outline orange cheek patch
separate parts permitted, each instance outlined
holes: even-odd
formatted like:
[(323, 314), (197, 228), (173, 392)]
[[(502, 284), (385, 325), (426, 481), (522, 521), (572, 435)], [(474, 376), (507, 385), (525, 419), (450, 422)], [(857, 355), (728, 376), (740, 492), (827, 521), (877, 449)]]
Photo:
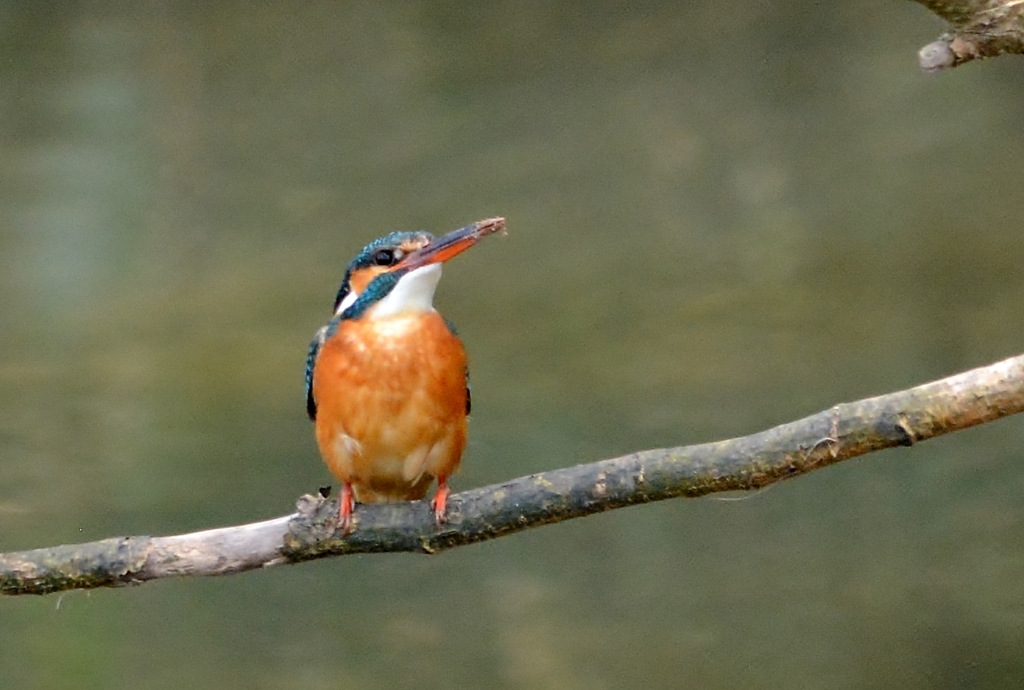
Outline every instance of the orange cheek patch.
[(371, 267), (361, 269), (350, 276), (350, 285), (352, 290), (357, 294), (362, 294), (371, 282), (375, 278), (388, 270), (387, 267)]

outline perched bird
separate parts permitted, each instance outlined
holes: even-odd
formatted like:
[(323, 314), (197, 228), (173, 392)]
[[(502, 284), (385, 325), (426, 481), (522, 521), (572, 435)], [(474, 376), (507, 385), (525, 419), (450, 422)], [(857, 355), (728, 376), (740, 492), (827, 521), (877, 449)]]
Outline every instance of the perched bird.
[(432, 301), (445, 262), (476, 243), (482, 237), (504, 229), (504, 219), (492, 217), (437, 238), (426, 232), (393, 232), (367, 245), (349, 265), (334, 304), (334, 317), (319, 330), (311, 343), (306, 366), (306, 400), (308, 416), (314, 421), (318, 445), (325, 463), (341, 483), (339, 518), (343, 532), (350, 532), (355, 501), (366, 503), (423, 499), (435, 478), (439, 485), (431, 504), (438, 524), (445, 516), (449, 476), (457, 470), (465, 446), (470, 399), (466, 353), (452, 326), (433, 308)]

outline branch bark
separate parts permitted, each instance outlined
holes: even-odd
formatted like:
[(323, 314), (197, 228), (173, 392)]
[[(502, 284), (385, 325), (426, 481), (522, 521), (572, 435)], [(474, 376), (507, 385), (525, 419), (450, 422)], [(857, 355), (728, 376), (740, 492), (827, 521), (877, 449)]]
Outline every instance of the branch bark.
[(171, 576), (218, 575), (345, 554), (375, 552), (418, 552), (430, 554), (548, 524), (641, 503), (677, 497), (694, 497), (722, 491), (753, 490), (870, 452), (917, 442), (1024, 411), (1024, 355), (910, 389), (837, 406), (805, 418), (748, 436), (699, 445), (642, 451), (618, 458), (532, 475), (450, 496), (448, 521), (439, 529), (426, 502), (360, 505), (355, 512), (355, 530), (344, 538), (336, 529), (337, 502), (319, 497), (302, 496), (294, 514), (262, 522), (167, 537), (120, 537), (96, 542), (0, 554), (0, 594), (44, 594), (64, 590), (128, 585)]
[(952, 68), (973, 60), (998, 56), (1007, 53), (1024, 54), (1024, 0), (914, 0), (929, 9), (950, 24), (950, 30), (919, 51), (919, 64), (926, 72), (936, 72)]

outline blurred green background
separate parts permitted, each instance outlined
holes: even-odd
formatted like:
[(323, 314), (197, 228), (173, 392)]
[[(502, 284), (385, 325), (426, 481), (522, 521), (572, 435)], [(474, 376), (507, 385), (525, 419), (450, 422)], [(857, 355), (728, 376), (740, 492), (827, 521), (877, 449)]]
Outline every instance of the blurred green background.
[[(332, 480), (319, 459), (303, 406), (302, 373), (308, 338), (327, 317), (345, 265), (364, 243), (393, 229), (448, 230), (494, 214), (508, 217), (509, 237), (492, 239), (448, 266), (436, 303), (458, 326), (472, 358), (474, 401), (471, 440), (455, 490), (642, 449), (740, 436), (849, 400), (900, 389), (1024, 351), (1024, 235), (1021, 231), (1024, 83), (1016, 57), (974, 64), (934, 78), (919, 72), (915, 51), (942, 31), (942, 23), (914, 2), (707, 2), (3, 3), (0, 14), (0, 550), (14, 550), (128, 534), (168, 534), (286, 515), (298, 496)], [(0, 600), (0, 674), (5, 688), (119, 688), (946, 688), (1019, 687), (1024, 680), (1024, 420), (1010, 419), (915, 447), (872, 455), (739, 499), (681, 500), (613, 512), (427, 558), (408, 555), (351, 557), (224, 578), (156, 582), (137, 588)]]

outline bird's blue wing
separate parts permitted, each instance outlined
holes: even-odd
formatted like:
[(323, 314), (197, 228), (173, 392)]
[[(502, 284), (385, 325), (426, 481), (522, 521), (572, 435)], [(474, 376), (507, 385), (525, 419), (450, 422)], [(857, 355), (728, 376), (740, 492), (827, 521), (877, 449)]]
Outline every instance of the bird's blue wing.
[(310, 420), (316, 421), (317, 407), (313, 392), (313, 379), (315, 366), (319, 351), (326, 338), (328, 327), (324, 326), (318, 330), (310, 344), (306, 363), (305, 376), (306, 398), (306, 410)]

